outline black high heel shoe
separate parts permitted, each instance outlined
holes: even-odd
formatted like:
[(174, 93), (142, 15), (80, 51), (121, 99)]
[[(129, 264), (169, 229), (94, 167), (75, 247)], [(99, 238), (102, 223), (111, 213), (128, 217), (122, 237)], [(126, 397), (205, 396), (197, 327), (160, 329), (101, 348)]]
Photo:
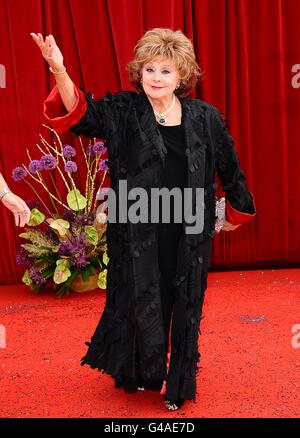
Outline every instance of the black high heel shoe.
[(171, 410), (169, 411), (174, 411), (180, 409), (183, 405), (185, 401), (185, 399), (179, 399), (175, 402), (169, 401), (171, 400), (166, 399), (165, 401), (165, 405), (166, 409)]
[(138, 380), (134, 378), (126, 377), (120, 376), (122, 375), (118, 375), (114, 377), (115, 379), (115, 388), (119, 388), (124, 387), (124, 391), (130, 393), (138, 391), (144, 391), (144, 387), (142, 383)]

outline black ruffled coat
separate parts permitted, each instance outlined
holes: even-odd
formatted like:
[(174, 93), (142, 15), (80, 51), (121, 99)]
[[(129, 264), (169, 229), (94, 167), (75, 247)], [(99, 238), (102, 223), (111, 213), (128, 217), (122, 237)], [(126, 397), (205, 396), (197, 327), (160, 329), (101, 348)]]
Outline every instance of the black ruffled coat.
[[(195, 380), (199, 357), (198, 348), (198, 334), (215, 222), (215, 172), (219, 175), (227, 200), (235, 210), (251, 215), (255, 214), (252, 196), (247, 188), (231, 138), (218, 111), (210, 105), (200, 100), (181, 98), (183, 123), (185, 128), (187, 167), (187, 187), (205, 187), (205, 222), (203, 232), (195, 235), (183, 233), (179, 243), (177, 269), (174, 285), (177, 289), (173, 315), (171, 342), (171, 358), (167, 382), (167, 398), (174, 400), (179, 398), (194, 399), (196, 391)], [(118, 224), (109, 223), (107, 233), (108, 253), (109, 257), (106, 304), (105, 308), (82, 363), (101, 370), (113, 376), (140, 377), (145, 380), (161, 380), (167, 378), (166, 356), (160, 298), (159, 280), (160, 276), (157, 254), (157, 224)], [(111, 186), (117, 192), (119, 179), (127, 179), (128, 190), (136, 186), (148, 189), (162, 185), (166, 150), (148, 99), (143, 95), (132, 92), (120, 92), (114, 95), (108, 94), (103, 99), (93, 100), (90, 94), (86, 95), (88, 105), (85, 115), (71, 130), (76, 133), (92, 137), (105, 138), (108, 149)]]

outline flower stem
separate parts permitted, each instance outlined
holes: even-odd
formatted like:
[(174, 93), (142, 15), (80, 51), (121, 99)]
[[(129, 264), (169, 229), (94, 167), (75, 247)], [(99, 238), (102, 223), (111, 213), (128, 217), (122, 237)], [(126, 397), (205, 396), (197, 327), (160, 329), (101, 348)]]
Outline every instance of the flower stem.
[(35, 181), (42, 185), (46, 192), (55, 200), (65, 208), (65, 209), (70, 210), (70, 208), (59, 200), (59, 199), (50, 192), (49, 191), (47, 187), (43, 184), (43, 182), (33, 176), (24, 164), (23, 165), (23, 166), (27, 172), (30, 177)]
[(49, 190), (45, 182), (39, 172), (37, 172), (37, 174), (43, 186), (47, 188), (47, 192), (54, 209), (58, 215), (58, 210), (53, 199)]
[[(100, 184), (99, 189), (99, 190), (101, 189), (107, 173), (107, 170), (105, 170)], [(97, 197), (96, 195), (94, 203), (94, 209), (96, 209)]]
[(60, 200), (61, 202), (62, 200), (60, 194), (55, 183), (55, 180), (54, 179), (52, 170), (50, 170), (50, 176), (55, 190), (57, 195)]
[[(47, 125), (43, 124), (44, 127), (48, 128), (51, 132), (57, 139), (58, 143), (60, 147), (61, 152), (58, 152), (56, 144), (54, 139), (53, 137), (53, 142), (55, 146), (55, 150), (56, 150), (58, 155), (62, 158), (64, 164), (66, 164), (66, 161), (63, 155), (63, 146), (60, 138), (56, 131), (52, 128), (48, 127)], [(70, 173), (68, 171), (68, 176), (71, 182), (72, 186), (76, 188), (75, 182), (74, 181)], [(50, 144), (49, 147), (51, 147)]]
[[(60, 168), (58, 164), (59, 160), (59, 158), (63, 159), (63, 154), (59, 153), (59, 151), (48, 143), (47, 142), (42, 136), (43, 135), (40, 135), (41, 141), (42, 143), (45, 147), (47, 151), (51, 154), (49, 147), (56, 155), (57, 165), (57, 169), (69, 193), (70, 189), (70, 188)], [(42, 149), (38, 143), (37, 146), (41, 152), (45, 155), (45, 153)]]
[(52, 216), (53, 216), (53, 215), (46, 205), (43, 200), (39, 195), (33, 186), (25, 179), (24, 181), (26, 182), (33, 191), (42, 204), (45, 208), (48, 213)]
[(78, 212), (80, 210), (79, 205), (79, 204), (76, 191), (77, 190), (75, 184), (73, 184), (73, 188), (75, 196), (78, 209)]

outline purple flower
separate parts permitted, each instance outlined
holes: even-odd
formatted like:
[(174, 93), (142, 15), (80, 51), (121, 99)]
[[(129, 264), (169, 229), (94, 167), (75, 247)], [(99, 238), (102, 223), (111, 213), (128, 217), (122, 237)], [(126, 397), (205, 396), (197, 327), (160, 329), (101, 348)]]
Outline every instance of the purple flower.
[(73, 173), (71, 172), (76, 172), (77, 170), (77, 164), (73, 161), (68, 161), (65, 165), (65, 171), (68, 172)]
[(29, 276), (34, 283), (40, 285), (46, 283), (47, 280), (44, 278), (40, 271), (37, 270), (33, 268), (32, 267), (29, 271)]
[(66, 241), (62, 241), (59, 246), (59, 250), (58, 251), (60, 256), (66, 256), (71, 255), (71, 252), (73, 248), (72, 242), (67, 240)]
[(59, 254), (62, 255), (71, 257), (72, 263), (75, 267), (84, 267), (89, 265), (91, 263), (87, 260), (86, 249), (86, 235), (83, 231), (79, 236), (73, 237), (69, 240), (60, 243), (59, 248)]
[(71, 222), (73, 221), (75, 216), (73, 211), (69, 210), (64, 210), (62, 215), (63, 219), (67, 220), (67, 221)]
[(104, 142), (100, 141), (98, 142), (96, 142), (92, 147), (93, 152), (96, 154), (101, 154), (105, 152), (106, 152), (107, 148), (104, 146)]
[(15, 182), (19, 182), (20, 181), (27, 176), (27, 174), (26, 170), (22, 167), (16, 167), (12, 172), (12, 177)]
[(94, 153), (91, 145), (90, 145), (86, 148), (85, 152), (87, 156), (93, 155)]
[(29, 171), (32, 173), (36, 173), (43, 169), (42, 168), (41, 164), (39, 160), (32, 160), (29, 165)]
[(100, 160), (99, 164), (99, 168), (97, 168), (101, 171), (107, 171), (109, 169), (107, 164), (107, 160)]
[(25, 250), (22, 247), (21, 251), (20, 249), (16, 255), (16, 263), (21, 266), (28, 268), (31, 268), (33, 262), (29, 257)]
[(32, 200), (26, 200), (26, 203), (30, 210), (34, 209), (35, 208), (39, 209), (40, 211), (42, 208), (41, 204), (38, 201), (34, 200), (30, 199)]
[(95, 215), (93, 212), (89, 212), (91, 213), (76, 216), (74, 220), (74, 222), (75, 224), (84, 226), (85, 225), (92, 225), (94, 221), (95, 217)]
[(73, 241), (74, 246), (73, 247), (73, 251), (76, 247), (76, 251), (74, 251), (74, 255), (76, 255), (80, 253), (85, 251), (86, 241), (86, 234), (85, 232), (81, 232), (79, 236), (72, 239)]
[(70, 145), (65, 145), (63, 148), (63, 154), (64, 158), (68, 158), (77, 156), (76, 155), (76, 152), (74, 148)]
[(48, 170), (52, 170), (56, 168), (57, 164), (55, 157), (50, 154), (49, 155), (45, 155), (41, 157), (40, 161), (41, 169)]
[(80, 267), (85, 267), (89, 265), (90, 263), (87, 259), (86, 255), (82, 253), (76, 253), (73, 259), (73, 263), (75, 267), (79, 268)]
[(78, 249), (83, 249), (85, 248), (86, 240), (86, 233), (82, 231), (78, 237), (74, 237), (73, 240)]

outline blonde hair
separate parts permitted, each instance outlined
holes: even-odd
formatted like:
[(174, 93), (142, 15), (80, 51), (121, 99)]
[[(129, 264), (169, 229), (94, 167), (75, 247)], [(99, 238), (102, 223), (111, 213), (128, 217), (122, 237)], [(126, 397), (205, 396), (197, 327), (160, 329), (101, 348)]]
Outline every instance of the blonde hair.
[(181, 80), (179, 89), (173, 90), (177, 96), (186, 96), (195, 86), (198, 80), (202, 76), (201, 71), (197, 63), (193, 46), (191, 41), (179, 30), (173, 31), (167, 28), (153, 28), (144, 34), (137, 43), (134, 49), (135, 58), (126, 65), (129, 72), (129, 79), (138, 93), (144, 93), (141, 83), (141, 72), (143, 65), (158, 56), (172, 61), (178, 69)]

